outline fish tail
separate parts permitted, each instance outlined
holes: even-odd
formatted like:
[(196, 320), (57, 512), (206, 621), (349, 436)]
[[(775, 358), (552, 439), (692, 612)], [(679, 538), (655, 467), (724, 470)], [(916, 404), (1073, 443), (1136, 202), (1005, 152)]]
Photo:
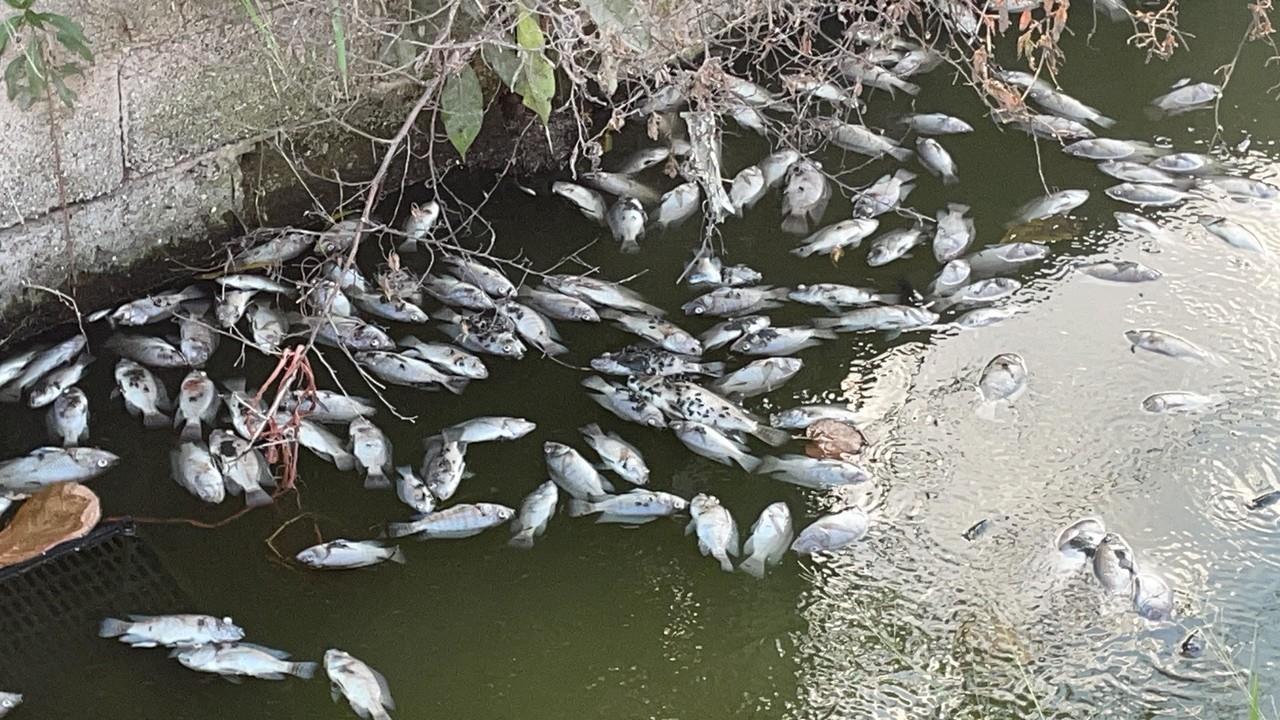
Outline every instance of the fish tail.
[(701, 372), (712, 377), (719, 377), (723, 375), (727, 368), (726, 363), (722, 362), (708, 362), (700, 364)]
[(765, 426), (759, 423), (750, 433), (762, 441), (772, 446), (780, 446), (791, 440), (791, 436), (788, 432)]
[(945, 185), (953, 185), (958, 183), (959, 179), (956, 173), (942, 173), (942, 180)]
[(318, 663), (314, 662), (299, 662), (295, 663), (289, 663), (288, 669), (288, 673), (300, 678), (308, 680), (314, 677), (318, 669)]
[(390, 488), (391, 484), (383, 469), (379, 467), (368, 468), (364, 483), (364, 488), (369, 489), (378, 490)]
[(391, 555), (386, 559), (389, 561), (398, 564), (407, 564), (407, 559), (402, 548), (397, 545), (393, 550)]
[(529, 528), (514, 535), (508, 540), (508, 546), (515, 548), (524, 550), (531, 549), (534, 545), (534, 536), (533, 529)]
[(778, 460), (774, 457), (770, 456), (766, 456), (759, 459), (754, 471), (759, 474), (770, 474), (778, 470), (780, 465)]
[(757, 578), (763, 578), (765, 573), (765, 558), (757, 555), (752, 555), (744, 560), (739, 566), (738, 569)]
[[(180, 435), (181, 440), (186, 441), (200, 441), (202, 434), (202, 424), (200, 420), (196, 418), (191, 418), (186, 421), (182, 428)], [(181, 422), (179, 418), (175, 417), (175, 423)]]
[(453, 377), (441, 381), (441, 385), (452, 394), (459, 395), (465, 390), (470, 381), (468, 378), (458, 377)]
[(340, 451), (332, 456), (333, 462), (339, 471), (347, 472), (353, 470), (356, 465), (356, 460), (354, 456), (348, 452), (344, 451)]
[(419, 531), (413, 523), (395, 522), (391, 522), (386, 525), (385, 531), (381, 534), (383, 538), (392, 539), (401, 538), (417, 534)]
[(745, 452), (741, 452), (733, 456), (734, 461), (745, 471), (749, 473), (754, 473), (761, 463), (761, 460)]
[(732, 562), (727, 555), (727, 554), (722, 551), (714, 554), (714, 557), (719, 561), (721, 569), (725, 572), (731, 573), (734, 572), (734, 567)]
[(397, 251), (401, 253), (410, 253), (418, 251), (418, 241), (412, 238), (407, 238), (397, 247)]
[(812, 338), (828, 340), (836, 339), (837, 335), (835, 332), (829, 329), (816, 329), (812, 331)]
[(268, 506), (273, 503), (272, 497), (261, 488), (252, 488), (246, 491), (246, 507), (252, 508)]
[(591, 502), (574, 498), (568, 501), (566, 512), (569, 517), (580, 517), (592, 514), (597, 511), (595, 504)]
[(841, 323), (840, 318), (830, 318), (820, 317), (813, 319), (811, 325), (818, 330), (835, 330)]
[(797, 235), (804, 235), (808, 233), (809, 225), (806, 215), (803, 213), (791, 214), (784, 218), (781, 225), (781, 230), (787, 233)]
[(909, 95), (915, 96), (919, 93), (920, 89), (919, 85), (904, 81), (898, 87)]
[(892, 157), (901, 162), (905, 162), (911, 158), (913, 153), (910, 149), (899, 147), (891, 148), (887, 151)]
[(569, 352), (569, 348), (562, 344), (557, 342), (548, 340), (542, 343), (538, 349), (542, 351), (545, 354), (551, 356), (557, 356), (565, 354)]
[(143, 418), (143, 423), (145, 428), (150, 429), (155, 429), (168, 427), (172, 427), (172, 421), (168, 416), (158, 411), (148, 413), (144, 411)]
[[(640, 251), (640, 244), (634, 240), (625, 240), (621, 242), (620, 251), (625, 254), (638, 254)], [(661, 230), (663, 226), (659, 225), (657, 229)]]
[(132, 623), (123, 620), (112, 618), (108, 618), (101, 621), (99, 628), (99, 637), (104, 638), (114, 638), (119, 637), (128, 633), (131, 627)]
[(1092, 119), (1094, 123), (1100, 127), (1105, 128), (1110, 128), (1114, 126), (1116, 122), (1116, 119), (1101, 115), (1099, 115)]

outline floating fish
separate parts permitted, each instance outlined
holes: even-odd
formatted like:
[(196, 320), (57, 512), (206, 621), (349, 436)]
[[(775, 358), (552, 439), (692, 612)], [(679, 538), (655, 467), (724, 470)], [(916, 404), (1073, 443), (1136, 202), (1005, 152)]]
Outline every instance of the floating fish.
[(597, 523), (617, 523), (631, 525), (640, 525), (662, 517), (669, 517), (687, 510), (689, 504), (686, 500), (670, 493), (637, 488), (623, 494), (609, 496), (597, 501), (570, 499), (568, 503), (567, 512), (570, 517), (579, 517), (598, 514)]
[(559, 498), (558, 487), (553, 481), (546, 481), (540, 485), (523, 500), (515, 518), (511, 523), (512, 536), (508, 542), (509, 546), (525, 549), (532, 547), (536, 538), (544, 534), (550, 519), (555, 513)]
[(373, 541), (355, 541), (343, 539), (338, 539), (304, 549), (295, 556), (297, 562), (313, 569), (338, 570), (354, 569), (372, 566), (388, 561), (401, 564), (406, 562), (405, 555), (399, 547), (386, 545)]
[(742, 548), (744, 558), (738, 569), (758, 578), (762, 578), (769, 566), (779, 564), (793, 540), (794, 532), (791, 515), (786, 503), (776, 502), (765, 508), (751, 528), (751, 533)]
[(323, 659), (324, 668), (331, 684), (331, 692), (335, 701), (341, 696), (346, 698), (350, 707), (358, 716), (367, 720), (391, 720), (388, 712), (396, 707), (385, 677), (362, 661), (341, 650), (330, 649), (325, 652)]
[(865, 511), (855, 507), (821, 517), (803, 529), (792, 544), (791, 549), (801, 555), (811, 555), (821, 552), (835, 552), (865, 537), (869, 529), (870, 521)]
[(176, 649), (173, 654), (180, 664), (192, 670), (222, 675), (228, 677), (250, 677), (279, 681), (289, 675), (304, 679), (312, 678), (319, 666), (313, 662), (288, 662), (289, 653), (241, 642), (232, 644), (206, 645)]
[(475, 536), (488, 529), (505, 523), (513, 517), (515, 512), (512, 508), (492, 503), (478, 503), (474, 504), (457, 504), (445, 509), (429, 513), (407, 523), (389, 522), (387, 529), (388, 537), (395, 538), (411, 536), (421, 540), (434, 539), (461, 539)]
[(739, 539), (736, 524), (729, 511), (722, 506), (716, 497), (700, 493), (689, 502), (689, 509), (692, 519), (686, 529), (686, 534), (695, 533), (698, 539), (699, 549), (703, 556), (711, 556), (718, 560), (723, 571), (733, 573), (734, 567), (730, 557), (737, 557), (739, 550)]
[(156, 616), (130, 615), (128, 620), (106, 618), (99, 625), (99, 637), (117, 639), (121, 642), (137, 648), (172, 647), (189, 647), (215, 643), (235, 642), (244, 638), (246, 632), (234, 623), (230, 617), (218, 618), (206, 615), (181, 614)]

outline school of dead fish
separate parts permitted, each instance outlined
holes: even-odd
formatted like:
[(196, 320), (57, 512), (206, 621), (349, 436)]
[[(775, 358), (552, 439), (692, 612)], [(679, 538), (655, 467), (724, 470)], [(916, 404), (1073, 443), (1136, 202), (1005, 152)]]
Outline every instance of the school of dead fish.
[[(512, 547), (531, 548), (563, 505), (568, 516), (631, 526), (685, 514), (700, 551), (724, 569), (761, 577), (789, 551), (802, 555), (837, 552), (867, 536), (873, 516), (838, 493), (840, 488), (874, 481), (855, 459), (757, 453), (751, 446), (780, 447), (817, 421), (852, 424), (853, 414), (842, 406), (808, 404), (759, 418), (740, 403), (786, 384), (804, 365), (794, 354), (845, 333), (921, 331), (988, 326), (1012, 316), (1006, 302), (1022, 285), (1004, 274), (1047, 257), (1047, 245), (1009, 242), (969, 252), (976, 234), (966, 206), (952, 203), (904, 228), (880, 229), (881, 217), (901, 212), (919, 177), (913, 169), (899, 167), (853, 194), (853, 216), (823, 225), (833, 188), (819, 161), (783, 147), (712, 190), (742, 217), (769, 192), (781, 192), (781, 231), (799, 238), (791, 254), (843, 256), (867, 243), (867, 265), (882, 267), (927, 246), (941, 268), (923, 295), (825, 283), (785, 288), (768, 285), (762, 273), (700, 249), (684, 272), (684, 283), (703, 292), (680, 307), (687, 317), (717, 319), (700, 334), (690, 333), (630, 288), (598, 278), (556, 274), (517, 288), (497, 266), (466, 254), (443, 257), (444, 269), (425, 276), (383, 268), (375, 282), (342, 260), (352, 241), (355, 223), (345, 221), (322, 233), (288, 230), (240, 252), (222, 277), (90, 315), (113, 326), (101, 348), (115, 357), (115, 394), (146, 429), (171, 428), (177, 438), (171, 454), (173, 480), (202, 502), (221, 503), (235, 495), (251, 507), (271, 504), (276, 480), (260, 446), (267, 408), (236, 378), (217, 383), (201, 369), (232, 328), (245, 328), (246, 346), (271, 354), (314, 331), (320, 343), (347, 350), (362, 369), (386, 384), (457, 394), (490, 375), (484, 358), (567, 355), (554, 322), (608, 323), (638, 340), (592, 359), (582, 384), (590, 397), (624, 422), (670, 431), (693, 454), (840, 498), (835, 509), (797, 531), (786, 502), (766, 506), (741, 542), (739, 521), (711, 494), (684, 498), (656, 488), (641, 452), (619, 433), (593, 424), (581, 428), (583, 450), (560, 442), (544, 442), (547, 479), (514, 508), (485, 502), (448, 504), (467, 476), (466, 457), (476, 444), (522, 439), (537, 427), (521, 417), (476, 417), (426, 438), (420, 466), (399, 464), (372, 400), (326, 390), (294, 396), (279, 407), (277, 421), (298, 444), (343, 471), (358, 472), (370, 490), (392, 490), (413, 514), (386, 526), (385, 539), (337, 539), (301, 550), (295, 560), (310, 569), (335, 570), (405, 562), (404, 552), (387, 538), (455, 539), (507, 524)], [(1141, 209), (1167, 207), (1201, 194), (1252, 203), (1276, 200), (1280, 189), (1261, 181), (1224, 174), (1214, 158), (1094, 134), (1114, 121), (1034, 75), (1000, 72), (1036, 109), (1013, 123), (1120, 180), (1105, 195)], [(0, 399), (43, 410), (51, 444), (0, 463), (3, 507), (56, 482), (91, 480), (119, 463), (113, 452), (91, 446), (90, 403), (78, 384), (95, 358), (84, 335), (0, 359)], [(230, 678), (311, 678), (322, 664), (334, 690), (361, 718), (389, 718), (394, 703), (383, 675), (340, 649), (326, 651), (322, 663), (290, 661), (287, 653), (245, 642), (245, 632), (229, 618), (170, 614), (103, 620), (99, 633), (136, 647), (165, 647), (185, 667)], [(719, 148), (702, 137), (636, 151), (617, 167), (554, 183), (551, 190), (611, 233), (623, 252), (639, 252), (649, 237), (700, 215), (708, 183), (696, 173), (664, 193), (654, 188), (660, 166), (697, 156), (718, 169)], [(842, 64), (840, 80), (783, 77), (781, 93), (729, 75), (724, 88), (735, 101), (722, 114), (757, 132), (790, 95), (827, 102), (836, 114), (861, 106), (861, 88), (917, 94), (910, 77), (941, 64), (935, 52), (895, 38), (878, 38), (865, 55)], [(948, 187), (963, 175), (946, 149), (946, 138), (974, 130), (966, 121), (937, 112), (902, 115), (896, 135), (832, 117), (813, 123), (826, 141), (850, 153), (918, 165)], [(1167, 621), (1174, 612), (1173, 591), (1158, 575), (1143, 571), (1126, 541), (1096, 518), (1083, 518), (1061, 531), (1056, 545), (1065, 560), (1090, 566), (1104, 592), (1129, 599), (1144, 618)], [(988, 418), (1025, 392), (1029, 371), (1020, 355), (1005, 353), (992, 358), (977, 378), (978, 414)], [(1127, 331), (1132, 348), (1188, 361), (1214, 361), (1213, 354), (1158, 328)], [(1028, 201), (1015, 212), (1011, 225), (1067, 215), (1088, 200), (1088, 190), (1066, 189)], [(1152, 102), (1153, 111), (1168, 115), (1212, 106), (1221, 92), (1211, 83), (1182, 83)], [(1137, 262), (1104, 260), (1080, 264), (1079, 271), (1108, 282), (1157, 282), (1162, 273)], [(431, 202), (413, 208), (403, 227), (402, 253), (430, 242), (443, 208)], [(1151, 413), (1191, 412), (1216, 406), (1221, 398), (1180, 391), (1155, 393), (1141, 403)], [(1204, 216), (1204, 230), (1240, 251), (1266, 252), (1258, 237), (1231, 219)], [(323, 259), (321, 278), (304, 286), (261, 273), (313, 252)], [(790, 301), (830, 312), (805, 326), (775, 327), (766, 312)], [(684, 92), (674, 84), (651, 97), (648, 108), (676, 127)], [(1116, 212), (1116, 222), (1129, 231), (1159, 239), (1160, 225), (1136, 213)], [(384, 322), (437, 329), (439, 339), (389, 335)], [(723, 348), (746, 361), (735, 369), (703, 355)], [(21, 703), (21, 695), (0, 693), (0, 717)], [(187, 370), (172, 397), (162, 371)], [(1279, 489), (1253, 499), (1254, 510), (1280, 502)], [(985, 519), (964, 534), (975, 541), (992, 525)], [(441, 306), (430, 314), (422, 307), (429, 296)]]

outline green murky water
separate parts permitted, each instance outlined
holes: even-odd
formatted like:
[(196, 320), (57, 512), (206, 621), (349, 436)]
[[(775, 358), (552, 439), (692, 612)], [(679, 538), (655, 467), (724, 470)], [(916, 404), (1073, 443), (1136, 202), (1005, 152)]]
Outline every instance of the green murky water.
[[(1017, 274), (1026, 285), (1013, 299), (1019, 315), (999, 326), (963, 333), (844, 337), (802, 354), (806, 367), (790, 384), (748, 405), (759, 412), (809, 401), (848, 401), (865, 419), (875, 522), (868, 540), (824, 563), (788, 561), (764, 581), (721, 573), (674, 521), (629, 529), (558, 517), (531, 553), (510, 550), (503, 530), (457, 542), (405, 543), (409, 564), (334, 575), (306, 572), (278, 561), (263, 540), (298, 511), (293, 499), (216, 531), (148, 526), (146, 536), (195, 606), (138, 608), (232, 615), (254, 641), (316, 660), (327, 647), (341, 647), (385, 672), (405, 720), (436, 718), (1004, 718), (1247, 717), (1246, 668), (1257, 667), (1265, 717), (1275, 715), (1279, 527), (1273, 512), (1249, 513), (1243, 501), (1277, 482), (1279, 323), (1276, 207), (1229, 207), (1199, 200), (1158, 216), (1174, 237), (1157, 245), (1114, 230), (1107, 177), (1041, 143), (1042, 171), (1051, 188), (1088, 187), (1081, 232), (1052, 243), (1050, 259)], [(643, 449), (660, 490), (718, 495), (745, 531), (765, 504), (785, 499), (801, 525), (823, 512), (822, 496), (697, 459), (668, 434), (624, 424), (592, 403), (578, 387), (581, 371), (531, 357), (521, 362), (488, 361), (493, 375), (459, 397), (393, 389), (388, 396), (412, 424), (379, 415), (402, 463), (420, 461), (422, 439), (444, 425), (484, 413), (529, 417), (540, 427), (520, 442), (474, 446), (458, 501), (494, 500), (511, 505), (545, 479), (541, 445), (552, 438), (585, 449), (575, 428), (595, 421)], [(185, 670), (161, 651), (134, 650), (104, 640), (21, 689), (29, 698), (19, 718), (342, 718), (350, 712), (330, 702), (324, 680), (232, 684)], [(1179, 150), (1204, 150), (1213, 133), (1212, 112), (1148, 121), (1143, 104), (1182, 76), (1205, 80), (1234, 54), (1248, 17), (1241, 2), (1208, 2), (1183, 7), (1193, 49), (1168, 63), (1143, 64), (1118, 27), (1077, 25), (1062, 87), (1119, 120), (1112, 137), (1169, 140)], [(1034, 143), (990, 125), (970, 92), (938, 71), (926, 79), (916, 109), (964, 116), (978, 132), (942, 140), (958, 162), (962, 183), (951, 190), (923, 177), (910, 203), (929, 215), (948, 200), (972, 205), (981, 244), (998, 242), (1014, 207), (1042, 191)], [(110, 362), (99, 362), (89, 382), (95, 444), (123, 455), (122, 465), (94, 483), (108, 515), (224, 517), (232, 507), (202, 508), (168, 477), (166, 434), (143, 432), (110, 398)], [(1106, 602), (1089, 576), (1058, 571), (1051, 547), (1058, 527), (1083, 514), (1098, 514), (1132, 543), (1142, 563), (1177, 588), (1178, 617), (1174, 623), (1146, 624), (1123, 603)], [(928, 252), (870, 271), (858, 250), (837, 264), (787, 255), (775, 194), (722, 230), (730, 260), (761, 269), (771, 284), (830, 281), (895, 289), (902, 278), (922, 287), (937, 269)], [(598, 231), (561, 202), (508, 188), (486, 207), (500, 255), (525, 255), (541, 268), (592, 240)], [(1230, 145), (1250, 134), (1253, 146), (1229, 162), (1233, 171), (1274, 180), (1280, 128), (1261, 47), (1246, 47), (1220, 113)], [(382, 522), (408, 515), (391, 494), (363, 491), (359, 480), (305, 455), (299, 500), (326, 538), (369, 535)], [(694, 293), (673, 284), (697, 236), (692, 226), (649, 242), (639, 256), (621, 256), (607, 239), (579, 255), (613, 279), (643, 272), (631, 285), (673, 313)], [(976, 418), (970, 385), (991, 355), (1018, 351), (1030, 367), (1030, 390), (998, 423)], [(1223, 365), (1195, 365), (1129, 352), (1123, 330), (1156, 326), (1185, 336), (1225, 357)], [(1104, 285), (1070, 269), (1087, 256), (1138, 259), (1166, 274), (1151, 285)], [(1227, 406), (1199, 416), (1151, 416), (1138, 408), (1146, 394), (1177, 388), (1225, 395)], [(1193, 220), (1199, 212), (1227, 213), (1260, 235), (1271, 254), (1245, 255), (1206, 235)], [(617, 330), (560, 323), (574, 365), (631, 340)], [(15, 455), (43, 442), (36, 414), (11, 407), (0, 421), (4, 454)], [(224, 345), (210, 369), (215, 377), (244, 374), (259, 381), (270, 367), (259, 357), (235, 368), (236, 349)], [(729, 175), (768, 151), (751, 136), (726, 144)], [(1198, 661), (1177, 656), (1177, 642), (1194, 627), (1205, 628), (1213, 647)], [(288, 556), (315, 540), (306, 519), (281, 532), (276, 543)], [(963, 529), (985, 517), (998, 518), (993, 531), (976, 543), (963, 540)], [(813, 313), (792, 305), (775, 313), (775, 324), (799, 324)], [(890, 167), (880, 161), (847, 178), (868, 183)], [(877, 96), (870, 120), (906, 106)], [(836, 201), (826, 220), (846, 216), (848, 203)]]

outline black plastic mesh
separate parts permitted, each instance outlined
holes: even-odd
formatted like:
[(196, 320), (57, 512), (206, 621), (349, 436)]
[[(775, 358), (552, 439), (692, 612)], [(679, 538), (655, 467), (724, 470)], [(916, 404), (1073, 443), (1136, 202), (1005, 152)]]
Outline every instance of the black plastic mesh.
[(0, 676), (13, 687), (33, 688), (89, 660), (97, 643), (97, 626), (103, 617), (132, 613), (167, 612), (190, 605), (172, 576), (164, 568), (158, 555), (139, 536), (132, 522), (103, 523), (82, 539), (57, 547), (46, 556), (0, 571)]

